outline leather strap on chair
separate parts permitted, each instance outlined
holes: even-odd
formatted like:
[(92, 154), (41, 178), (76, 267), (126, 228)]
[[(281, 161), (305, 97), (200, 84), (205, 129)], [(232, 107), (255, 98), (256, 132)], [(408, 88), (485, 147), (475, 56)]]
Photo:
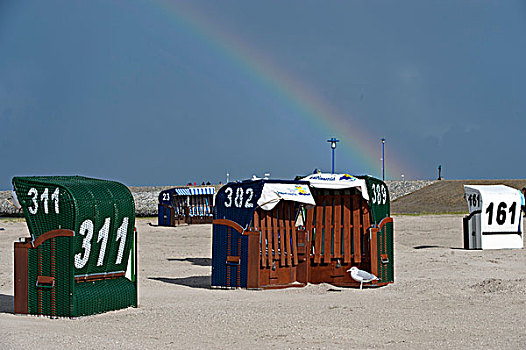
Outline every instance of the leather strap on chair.
[(53, 276), (37, 276), (36, 287), (39, 288), (53, 288), (55, 284), (55, 280)]

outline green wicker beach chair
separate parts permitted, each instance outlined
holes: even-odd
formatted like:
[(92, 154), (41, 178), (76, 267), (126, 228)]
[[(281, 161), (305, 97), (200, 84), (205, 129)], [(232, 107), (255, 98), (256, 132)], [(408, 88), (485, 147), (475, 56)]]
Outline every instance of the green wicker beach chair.
[(15, 244), (15, 313), (70, 317), (95, 314), (137, 305), (136, 251), (135, 206), (133, 198), (128, 188), (117, 182), (74, 176), (57, 176), (53, 177), (14, 177), (13, 184), (19, 201), (23, 209), (31, 237)]

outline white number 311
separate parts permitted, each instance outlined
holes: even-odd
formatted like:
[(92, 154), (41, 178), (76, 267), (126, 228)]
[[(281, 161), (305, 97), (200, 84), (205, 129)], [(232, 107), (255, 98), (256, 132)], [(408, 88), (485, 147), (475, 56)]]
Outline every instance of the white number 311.
[[(90, 256), (92, 241), (94, 230), (93, 220), (87, 219), (80, 224), (79, 234), (84, 237), (82, 244), (83, 251), (74, 255), (74, 264), (77, 269), (82, 269), (87, 263)], [(104, 262), (105, 254), (110, 228), (110, 218), (106, 218), (102, 227), (98, 232), (97, 243), (103, 242), (101, 244), (97, 261), (97, 266), (102, 266)], [(129, 220), (128, 217), (124, 217), (121, 226), (117, 229), (116, 242), (120, 240), (115, 263), (117, 265), (121, 264), (123, 256), (127, 233)]]
[[(29, 212), (33, 215), (37, 214), (39, 206), (39, 199), (38, 192), (36, 188), (32, 188), (28, 191), (28, 195), (31, 196), (32, 205), (28, 207)], [(45, 188), (43, 192), (40, 196), (40, 201), (42, 202), (45, 215), (49, 213), (48, 203), (49, 199), (49, 189)], [(56, 214), (59, 214), (59, 188), (57, 187), (54, 191), (51, 196), (51, 200), (54, 201), (54, 210)]]

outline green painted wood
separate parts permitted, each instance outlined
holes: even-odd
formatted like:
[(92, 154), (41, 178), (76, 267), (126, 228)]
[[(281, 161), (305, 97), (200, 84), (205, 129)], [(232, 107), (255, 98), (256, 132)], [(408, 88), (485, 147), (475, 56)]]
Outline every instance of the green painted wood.
[[(358, 176), (358, 178), (365, 179), (367, 186), (368, 194), (370, 198), (369, 202), (372, 225), (379, 225), (382, 220), (387, 217), (390, 217), (390, 206), (391, 206), (388, 187), (382, 180), (369, 176)], [(378, 254), (378, 259), (376, 263), (378, 267), (378, 271), (382, 273), (382, 276), (378, 276), (381, 280), (381, 282), (394, 282), (394, 242), (393, 223), (387, 223), (379, 233), (379, 236), (377, 240)], [(381, 254), (388, 254), (389, 261), (387, 264), (381, 261)]]

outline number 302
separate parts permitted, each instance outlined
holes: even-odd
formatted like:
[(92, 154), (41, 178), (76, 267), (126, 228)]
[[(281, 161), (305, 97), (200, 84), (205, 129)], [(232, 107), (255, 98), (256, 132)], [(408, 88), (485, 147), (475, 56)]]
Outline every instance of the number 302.
[(233, 193), (233, 189), (229, 186), (225, 191), (226, 196), (227, 194), (227, 199), (224, 203), (225, 207), (231, 207), (233, 203), (237, 208), (243, 208), (243, 202), (244, 193), (249, 197), (245, 200), (244, 208), (253, 208), (253, 203), (251, 203), (252, 198), (254, 193), (252, 188), (246, 188), (246, 194), (241, 186), (236, 189), (236, 195), (233, 201), (232, 199)]

